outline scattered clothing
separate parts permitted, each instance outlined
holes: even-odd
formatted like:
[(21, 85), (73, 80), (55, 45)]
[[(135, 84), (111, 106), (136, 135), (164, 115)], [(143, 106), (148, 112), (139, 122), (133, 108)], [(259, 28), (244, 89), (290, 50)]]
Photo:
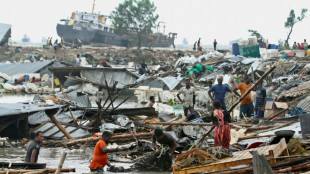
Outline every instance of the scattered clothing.
[(198, 112), (197, 111), (193, 111), (195, 112), (189, 114), (186, 118), (187, 121), (190, 121), (195, 119), (200, 118), (200, 116)]

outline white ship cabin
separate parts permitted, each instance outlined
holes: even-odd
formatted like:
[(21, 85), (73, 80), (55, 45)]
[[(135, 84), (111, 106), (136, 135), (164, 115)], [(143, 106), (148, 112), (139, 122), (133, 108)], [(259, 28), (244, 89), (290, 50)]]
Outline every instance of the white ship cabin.
[(77, 12), (73, 12), (70, 18), (71, 19), (66, 22), (68, 26), (69, 25), (73, 25), (74, 28), (77, 29), (87, 28), (101, 30), (108, 32), (113, 32), (113, 28), (111, 25), (107, 24), (107, 16), (99, 14), (95, 14), (83, 12), (81, 12), (75, 11)]

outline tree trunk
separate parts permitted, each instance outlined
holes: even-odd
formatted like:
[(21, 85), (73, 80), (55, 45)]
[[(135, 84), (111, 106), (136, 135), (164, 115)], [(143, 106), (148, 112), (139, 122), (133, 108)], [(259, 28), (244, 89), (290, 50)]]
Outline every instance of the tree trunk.
[(141, 47), (141, 31), (138, 31), (138, 49), (142, 48)]
[(294, 26), (293, 24), (288, 35), (285, 43), (285, 47), (288, 46), (288, 41), (290, 38), (290, 36), (292, 32)]

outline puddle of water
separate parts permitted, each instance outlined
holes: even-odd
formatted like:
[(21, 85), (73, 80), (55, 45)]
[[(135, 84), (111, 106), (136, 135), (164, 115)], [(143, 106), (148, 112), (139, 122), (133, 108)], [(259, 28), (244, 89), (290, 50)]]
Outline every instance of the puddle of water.
[[(40, 163), (47, 163), (47, 168), (57, 168), (60, 158), (63, 152), (67, 152), (67, 156), (63, 166), (63, 168), (75, 168), (76, 170), (75, 174), (76, 173), (88, 173), (90, 172), (89, 167), (90, 163), (90, 159), (92, 158), (93, 153), (93, 149), (89, 147), (88, 147), (84, 149), (75, 149), (71, 150), (62, 148), (47, 148), (41, 147), (39, 156), (38, 161)], [(0, 148), (0, 157), (1, 161), (8, 162), (10, 161), (15, 162), (23, 162), (25, 157), (26, 153), (25, 149), (21, 148)], [(114, 165), (117, 166), (123, 166), (124, 168), (128, 168), (133, 164), (127, 163), (110, 162)], [(154, 174), (163, 173), (163, 172), (136, 172), (139, 173), (143, 173)], [(113, 174), (110, 172), (105, 172), (103, 173), (108, 173)], [(165, 172), (164, 173), (169, 174), (169, 172)]]

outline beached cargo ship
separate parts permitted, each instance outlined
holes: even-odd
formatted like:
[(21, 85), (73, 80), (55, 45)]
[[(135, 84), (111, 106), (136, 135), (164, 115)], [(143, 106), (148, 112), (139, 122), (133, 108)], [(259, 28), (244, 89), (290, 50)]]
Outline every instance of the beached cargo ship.
[[(70, 19), (62, 19), (61, 22), (57, 24), (57, 33), (59, 37), (63, 37), (64, 41), (71, 43), (78, 39), (82, 41), (82, 44), (101, 43), (105, 44), (125, 47), (132, 46), (138, 46), (135, 42), (130, 40), (127, 36), (115, 34), (113, 30), (113, 26), (107, 23), (107, 16), (101, 14), (81, 12), (73, 12)], [(174, 40), (178, 34), (174, 33), (169, 33), (168, 35), (158, 32), (151, 34), (150, 38), (153, 37), (153, 47), (167, 47), (174, 46)], [(148, 46), (148, 41), (142, 42), (142, 46)]]

